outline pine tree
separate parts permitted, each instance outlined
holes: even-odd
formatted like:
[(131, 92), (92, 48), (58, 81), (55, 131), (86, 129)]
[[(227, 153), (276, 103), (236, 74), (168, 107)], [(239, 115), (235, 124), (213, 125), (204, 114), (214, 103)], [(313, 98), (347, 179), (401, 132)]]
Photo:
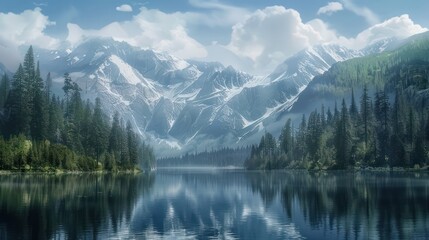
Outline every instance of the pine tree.
[(106, 123), (105, 122), (106, 117), (104, 115), (101, 108), (101, 102), (99, 98), (96, 98), (94, 112), (92, 120), (92, 127), (90, 135), (90, 144), (93, 148), (93, 156), (99, 161), (101, 156), (104, 151), (105, 151), (107, 143), (108, 134), (108, 128)]
[(24, 85), (25, 83), (24, 100), (25, 104), (27, 104), (27, 109), (29, 116), (30, 120), (29, 120), (31, 123), (31, 118), (33, 115), (34, 102), (35, 90), (37, 86), (36, 81), (37, 83), (36, 77), (37, 79), (36, 72), (36, 67), (34, 59), (33, 49), (32, 46), (30, 46), (24, 58), (23, 68), (24, 72), (23, 79)]
[(299, 159), (303, 159), (305, 157), (306, 149), (306, 137), (307, 125), (305, 115), (303, 115), (302, 118), (298, 131), (296, 135), (296, 152), (295, 156)]
[(374, 112), (377, 122), (377, 126), (376, 130), (377, 136), (377, 146), (376, 165), (380, 166), (384, 166), (387, 162), (385, 160), (387, 156), (388, 152), (389, 136), (389, 114), (390, 108), (388, 99), (384, 91), (377, 91), (375, 97), (375, 105)]
[(292, 148), (292, 132), (291, 123), (291, 119), (288, 119), (285, 124), (285, 125), (282, 130), (281, 134), (279, 138), (280, 146), (282, 151), (286, 154), (288, 154)]
[(365, 146), (365, 148), (368, 148), (369, 128), (370, 108), (370, 98), (369, 98), (367, 86), (365, 85), (361, 99), (361, 105), (360, 109), (362, 111), (360, 112), (362, 123), (361, 123), (363, 127), (363, 135)]
[(37, 63), (36, 73), (34, 77), (33, 88), (32, 107), (33, 111), (32, 113), (30, 126), (31, 128), (31, 135), (33, 139), (38, 140), (44, 140), (47, 136), (47, 129), (48, 119), (45, 100), (45, 93), (42, 91), (44, 90), (43, 81), (40, 75), (39, 63)]
[(10, 84), (8, 76), (5, 74), (4, 74), (1, 80), (0, 85), (0, 108), (1, 108), (5, 107), (5, 105), (10, 89)]
[(62, 89), (63, 89), (65, 95), (66, 107), (66, 111), (65, 116), (66, 120), (68, 120), (70, 116), (70, 97), (71, 93), (70, 93), (73, 89), (73, 83), (69, 73), (65, 73), (64, 76), (64, 85)]
[(47, 75), (46, 80), (45, 87), (46, 99), (49, 100), (51, 96), (52, 86), (52, 79), (50, 71)]
[(344, 169), (348, 167), (350, 162), (350, 150), (351, 146), (350, 142), (351, 136), (349, 129), (350, 129), (349, 122), (349, 117), (346, 105), (344, 99), (343, 99), (342, 103), (342, 107), (339, 120), (336, 124), (335, 135), (336, 160), (337, 166), (340, 169)]
[(355, 101), (354, 90), (352, 87), (351, 103), (350, 108), (350, 117), (352, 121), (354, 121), (358, 119), (359, 115), (358, 109)]
[(112, 123), (111, 130), (110, 128), (109, 141), (108, 150), (119, 162), (120, 156), (120, 152), (121, 136), (120, 121), (118, 112), (115, 112)]
[(307, 150), (309, 154), (310, 160), (313, 162), (317, 161), (319, 157), (318, 155), (321, 143), (322, 129), (320, 118), (320, 115), (316, 112), (318, 111), (313, 111), (310, 115), (308, 119), (307, 128), (307, 136), (306, 138)]
[(131, 166), (129, 167), (133, 167), (137, 165), (138, 163), (138, 149), (139, 145), (138, 140), (136, 135), (132, 129), (131, 123), (128, 121), (127, 120), (126, 132), (127, 130), (128, 143), (128, 147), (129, 159)]
[(333, 115), (330, 109), (331, 108), (328, 108), (326, 116), (328, 117), (326, 117), (327, 121), (326, 119), (328, 125), (332, 125), (333, 123)]
[(9, 115), (8, 122), (8, 129), (10, 134), (16, 134), (23, 133), (28, 136), (30, 135), (30, 125), (29, 127), (30, 119), (30, 113), (26, 96), (27, 92), (25, 82), (25, 74), (22, 65), (19, 65), (18, 69), (13, 78), (12, 88), (7, 100), (6, 107)]
[(389, 156), (391, 166), (399, 166), (404, 167), (406, 163), (405, 162), (406, 157), (405, 148), (405, 128), (403, 112), (404, 112), (404, 101), (402, 92), (398, 88), (396, 91), (394, 103), (391, 113), (391, 119), (392, 131), (393, 135), (390, 141), (390, 158)]

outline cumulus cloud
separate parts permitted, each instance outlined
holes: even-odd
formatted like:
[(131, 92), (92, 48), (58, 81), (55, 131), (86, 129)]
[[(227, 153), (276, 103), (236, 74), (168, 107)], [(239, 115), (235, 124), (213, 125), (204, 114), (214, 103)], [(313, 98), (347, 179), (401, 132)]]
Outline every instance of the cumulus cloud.
[(301, 18), (299, 13), (293, 9), (287, 9), (282, 6), (272, 6), (264, 9), (256, 11), (244, 20), (233, 26), (233, 30), (231, 36), (231, 40), (227, 47), (237, 55), (251, 59), (254, 63), (253, 69), (259, 72), (266, 72), (271, 70), (278, 64), (299, 51), (312, 45), (335, 41), (337, 38), (336, 33), (332, 30), (323, 22), (317, 19), (304, 23)]
[(49, 21), (49, 18), (41, 13), (41, 9), (37, 7), (33, 10), (26, 10), (19, 14), (11, 13), (0, 13), (0, 59), (9, 69), (13, 69), (16, 65), (15, 59), (19, 59), (18, 52), (18, 47), (22, 45), (33, 45), (42, 48), (49, 49), (53, 49), (57, 48), (59, 44), (59, 40), (46, 35), (44, 31), (48, 26), (56, 24), (55, 22)]
[(374, 43), (383, 39), (395, 37), (401, 39), (409, 37), (416, 34), (428, 31), (428, 29), (423, 27), (418, 24), (414, 23), (407, 13), (400, 16), (389, 19), (383, 22), (370, 27), (358, 34), (355, 38), (345, 39), (343, 38), (338, 42), (342, 44), (352, 48), (358, 49), (363, 48), (370, 44)]
[(357, 15), (362, 17), (366, 20), (368, 24), (372, 25), (376, 24), (380, 22), (379, 17), (372, 11), (368, 8), (359, 6), (352, 2), (352, 0), (342, 0), (344, 8), (351, 11)]
[(85, 39), (91, 37), (111, 37), (118, 41), (124, 41), (134, 46), (144, 48), (150, 48), (159, 51), (164, 51), (182, 58), (194, 58), (203, 57), (207, 54), (204, 46), (188, 35), (186, 27), (186, 16), (181, 13), (167, 13), (154, 9), (149, 9), (142, 7), (139, 14), (135, 15), (132, 20), (121, 22), (114, 22), (107, 25), (100, 29), (81, 29), (78, 25), (69, 23), (68, 28), (69, 32), (67, 40), (73, 47)]
[(15, 43), (19, 45), (30, 44), (38, 46), (38, 47), (52, 49), (58, 46), (59, 41), (56, 39), (46, 35), (44, 31), (48, 26), (56, 24), (53, 22), (49, 21), (48, 16), (43, 15), (40, 8), (36, 8), (33, 10), (26, 10), (20, 14), (8, 13), (0, 13), (0, 37), (9, 41)]
[(319, 9), (317, 13), (319, 15), (323, 14), (330, 15), (333, 13), (343, 10), (343, 5), (341, 3), (337, 2), (329, 2), (327, 5), (320, 8)]
[(123, 5), (116, 7), (116, 10), (122, 12), (132, 12), (133, 10), (131, 6), (127, 4), (123, 4)]
[(394, 17), (381, 23), (375, 24), (355, 36), (357, 37), (347, 38), (341, 35), (334, 30), (326, 23), (318, 18), (307, 22), (303, 22), (298, 12), (293, 9), (287, 9), (282, 6), (272, 6), (261, 10), (257, 10), (244, 19), (233, 26), (229, 44), (223, 45), (216, 43), (206, 47), (208, 54), (207, 60), (213, 61), (217, 60), (227, 65), (231, 64), (238, 67), (247, 72), (258, 74), (267, 74), (287, 58), (308, 47), (315, 45), (327, 43), (338, 44), (355, 49), (360, 49), (383, 39), (394, 37), (401, 39), (423, 32), (427, 31), (427, 29), (413, 22), (407, 14), (398, 17)]

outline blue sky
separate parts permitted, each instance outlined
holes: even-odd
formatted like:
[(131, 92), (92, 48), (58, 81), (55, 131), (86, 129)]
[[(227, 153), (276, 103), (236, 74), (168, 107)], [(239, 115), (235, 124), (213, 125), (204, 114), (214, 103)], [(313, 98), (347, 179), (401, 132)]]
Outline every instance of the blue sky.
[(428, 0), (398, 1), (382, 0), (340, 0), (336, 1), (316, 0), (241, 0), (233, 1), (211, 0), (157, 0), (137, 1), (107, 0), (60, 0), (26, 1), (0, 0), (0, 28), (4, 30), (0, 34), (0, 53), (12, 54), (13, 47), (30, 44), (51, 49), (67, 46), (73, 47), (88, 37), (111, 37), (120, 41), (126, 41), (135, 46), (169, 52), (179, 57), (218, 61), (236, 66), (246, 71), (263, 74), (269, 71), (286, 58), (307, 47), (322, 43), (338, 43), (355, 48), (361, 48), (379, 39), (382, 35), (388, 37), (404, 37), (424, 31), (429, 27), (429, 18), (427, 14), (429, 4)]

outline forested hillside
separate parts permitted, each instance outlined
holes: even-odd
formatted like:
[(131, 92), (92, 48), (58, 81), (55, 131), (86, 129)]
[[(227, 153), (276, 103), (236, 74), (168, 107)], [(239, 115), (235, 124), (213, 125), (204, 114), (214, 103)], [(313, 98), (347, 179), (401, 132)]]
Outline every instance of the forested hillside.
[[(429, 38), (426, 33), (411, 38), (401, 47), (396, 50), (363, 58), (359, 58), (336, 64), (326, 73), (315, 78), (301, 96), (294, 108), (305, 112), (311, 102), (314, 108), (314, 102), (328, 103), (331, 107), (318, 106), (306, 119), (305, 114), (299, 126), (293, 126), (292, 121), (288, 119), (278, 141), (268, 132), (262, 137), (259, 146), (254, 146), (250, 157), (245, 164), (249, 169), (297, 168), (322, 169), (344, 169), (354, 167), (408, 167), (419, 168), (428, 165), (429, 133), (429, 112), (428, 108), (429, 94), (428, 86), (429, 68)], [(353, 89), (361, 94), (356, 101)], [(337, 102), (342, 96), (342, 101)]]
[(343, 98), (349, 101), (351, 94), (352, 87), (356, 92), (361, 92), (365, 85), (370, 92), (374, 93), (378, 90), (385, 90), (390, 94), (394, 93), (398, 87), (405, 89), (410, 86), (414, 86), (421, 90), (427, 88), (429, 59), (429, 33), (423, 33), (411, 37), (405, 40), (401, 46), (394, 50), (381, 53), (353, 59), (335, 64), (328, 71), (321, 75), (315, 77), (314, 79), (302, 93), (292, 109), (292, 113), (306, 112), (310, 112), (315, 108), (319, 108), (314, 103), (322, 103), (333, 106), (335, 101), (339, 101)]
[(5, 74), (0, 83), (0, 132), (0, 169), (15, 170), (35, 170), (50, 171), (56, 169), (89, 171), (90, 170), (128, 170), (136, 167), (149, 168), (153, 167), (155, 159), (150, 147), (141, 142), (139, 138), (134, 132), (130, 122), (124, 123), (117, 112), (112, 120), (102, 112), (100, 99), (96, 99), (95, 104), (82, 100), (80, 93), (82, 89), (71, 78), (68, 73), (64, 74), (63, 98), (51, 93), (52, 79), (49, 73), (44, 81), (40, 74), (39, 63), (35, 63), (33, 50), (31, 46), (25, 56), (24, 61), (11, 79)]

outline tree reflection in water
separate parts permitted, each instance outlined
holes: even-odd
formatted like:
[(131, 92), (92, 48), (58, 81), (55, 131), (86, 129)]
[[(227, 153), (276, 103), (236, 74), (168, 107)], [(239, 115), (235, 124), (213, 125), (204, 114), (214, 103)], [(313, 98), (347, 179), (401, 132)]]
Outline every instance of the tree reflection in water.
[(154, 179), (153, 175), (130, 175), (90, 174), (60, 175), (56, 176), (32, 174), (28, 175), (0, 175), (0, 239), (49, 239), (56, 238), (79, 239), (89, 239), (104, 238), (100, 235), (116, 234), (121, 227), (129, 225), (130, 217), (138, 197), (149, 189), (153, 183)]
[[(429, 236), (428, 225), (429, 215), (429, 184), (427, 174), (393, 173), (308, 173), (303, 172), (299, 174), (293, 173), (283, 173), (273, 178), (282, 183), (274, 183), (280, 185), (282, 202), (288, 217), (292, 219), (295, 218), (293, 209), (298, 209), (298, 215), (302, 214), (304, 220), (314, 230), (319, 230), (317, 234), (323, 234), (327, 239), (331, 237), (345, 239), (403, 239), (424, 238)], [(261, 195), (265, 194), (264, 186), (258, 188)], [(271, 182), (266, 185), (273, 185)]]
[(348, 173), (344, 172), (310, 173), (301, 171), (249, 172), (241, 170), (182, 170), (160, 170), (154, 175), (92, 175), (88, 174), (52, 176), (38, 175), (16, 175), (0, 176), (0, 239), (57, 238), (82, 239), (128, 238), (149, 239), (169, 238), (226, 239), (421, 239), (429, 238), (429, 175), (421, 173)]

